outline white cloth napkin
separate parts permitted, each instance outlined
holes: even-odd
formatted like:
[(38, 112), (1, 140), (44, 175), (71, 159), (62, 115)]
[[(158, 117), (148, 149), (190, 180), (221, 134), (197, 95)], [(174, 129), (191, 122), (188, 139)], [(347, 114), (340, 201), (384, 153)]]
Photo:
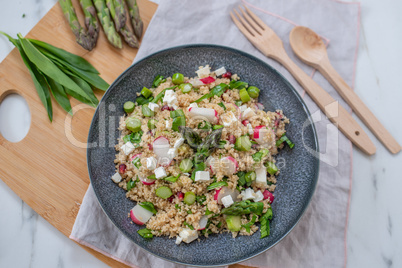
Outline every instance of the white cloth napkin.
[[(243, 263), (245, 265), (263, 267), (341, 267), (346, 264), (346, 246), (351, 180), (351, 144), (326, 118), (294, 79), (283, 67), (274, 61), (265, 57), (243, 36), (230, 19), (229, 12), (242, 2), (226, 0), (215, 1), (211, 0), (195, 1), (189, 0), (173, 1), (166, 0), (161, 2), (144, 37), (142, 44), (135, 61), (162, 49), (185, 44), (206, 43), (230, 46), (249, 53), (267, 62), (285, 76), (304, 98), (316, 122), (321, 154), (320, 176), (314, 196), (308, 209), (294, 230), (276, 246), (270, 250)], [(333, 65), (349, 85), (353, 87), (358, 44), (360, 12), (360, 5), (356, 3), (348, 3), (332, 0), (289, 0), (285, 1), (269, 0), (250, 0), (244, 3), (280, 36), (290, 57), (309, 74), (313, 75), (314, 80), (326, 90), (345, 107), (347, 107), (333, 88), (322, 76), (296, 58), (290, 49), (288, 36), (292, 28), (296, 25), (306, 26), (323, 36), (328, 43), (328, 54)], [(134, 267), (184, 267), (155, 257), (137, 246), (121, 234), (108, 219), (99, 206), (91, 185), (84, 198), (70, 237), (75, 240), (121, 262)], [(98, 217), (87, 217), (94, 214)]]

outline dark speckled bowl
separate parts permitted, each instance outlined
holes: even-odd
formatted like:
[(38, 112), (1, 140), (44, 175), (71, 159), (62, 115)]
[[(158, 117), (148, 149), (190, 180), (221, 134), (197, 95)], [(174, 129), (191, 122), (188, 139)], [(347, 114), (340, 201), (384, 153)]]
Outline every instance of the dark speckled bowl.
[[(225, 47), (210, 45), (189, 45), (165, 50), (149, 56), (130, 67), (115, 81), (104, 95), (96, 111), (89, 131), (87, 157), (90, 179), (100, 204), (107, 215), (120, 231), (137, 245), (157, 256), (170, 261), (188, 265), (205, 266), (226, 265), (243, 261), (259, 254), (274, 246), (292, 230), (302, 216), (310, 201), (318, 179), (319, 161), (305, 147), (318, 151), (317, 135), (308, 110), (304, 102), (292, 86), (275, 69), (258, 59), (240, 51)], [(259, 100), (263, 103), (266, 110), (282, 109), (284, 113), (291, 121), (287, 129), (288, 137), (297, 145), (291, 150), (287, 147), (277, 156), (285, 158), (286, 164), (279, 176), (273, 206), (274, 217), (271, 223), (271, 233), (269, 237), (260, 240), (260, 231), (251, 236), (240, 236), (234, 239), (229, 233), (212, 235), (207, 239), (202, 236), (201, 241), (175, 246), (175, 240), (161, 237), (145, 240), (137, 234), (138, 225), (131, 224), (127, 214), (135, 203), (125, 198), (125, 191), (112, 182), (111, 177), (115, 171), (114, 164), (116, 139), (119, 135), (118, 126), (118, 118), (124, 114), (123, 107), (124, 102), (134, 99), (143, 86), (150, 86), (155, 76), (159, 74), (169, 77), (178, 71), (186, 76), (193, 77), (198, 66), (210, 64), (213, 69), (223, 66), (240, 76), (242, 80), (256, 86), (261, 89)], [(303, 124), (307, 121), (309, 125), (303, 129)]]

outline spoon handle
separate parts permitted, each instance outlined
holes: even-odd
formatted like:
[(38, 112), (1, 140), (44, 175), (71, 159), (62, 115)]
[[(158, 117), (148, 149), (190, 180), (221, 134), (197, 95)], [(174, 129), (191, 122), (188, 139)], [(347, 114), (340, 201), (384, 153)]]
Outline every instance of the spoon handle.
[(330, 63), (328, 58), (322, 62), (318, 69), (323, 75), (333, 86), (337, 91), (353, 110), (357, 115), (364, 123), (375, 135), (391, 153), (396, 154), (401, 150), (401, 146), (398, 143), (393, 137), (369, 109), (358, 96), (347, 84), (333, 67)]
[(369, 155), (373, 155), (376, 151), (376, 147), (361, 127), (347, 111), (309, 76), (292, 61), (283, 49), (283, 51), (270, 56), (279, 62), (290, 72), (329, 119), (349, 140), (363, 152)]

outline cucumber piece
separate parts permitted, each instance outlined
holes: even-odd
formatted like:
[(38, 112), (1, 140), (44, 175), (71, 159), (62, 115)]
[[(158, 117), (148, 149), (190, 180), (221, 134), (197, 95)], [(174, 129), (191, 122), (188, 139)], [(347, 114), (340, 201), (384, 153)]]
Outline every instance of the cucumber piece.
[(227, 215), (225, 220), (226, 220), (227, 225), (229, 230), (234, 232), (236, 231), (240, 231), (241, 227), (241, 216), (229, 215)]
[(186, 173), (190, 172), (193, 166), (193, 164), (191, 160), (192, 159), (183, 159), (181, 162), (179, 167), (182, 172)]
[(189, 191), (190, 192), (186, 192), (184, 197), (183, 202), (187, 204), (188, 205), (192, 205), (196, 200), (196, 196), (193, 192)]
[(170, 188), (166, 186), (162, 186), (160, 187), (155, 190), (155, 194), (159, 197), (163, 199), (165, 199), (169, 198), (173, 194)]

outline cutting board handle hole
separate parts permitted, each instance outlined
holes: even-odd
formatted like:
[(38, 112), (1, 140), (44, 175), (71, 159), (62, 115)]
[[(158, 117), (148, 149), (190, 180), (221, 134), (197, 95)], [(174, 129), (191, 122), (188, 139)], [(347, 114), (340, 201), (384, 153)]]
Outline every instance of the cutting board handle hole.
[(23, 140), (28, 133), (30, 128), (31, 120), (31, 114), (27, 103), (24, 97), (20, 95), (14, 90), (9, 90), (0, 95), (0, 133), (3, 138), (11, 142), (15, 143)]

